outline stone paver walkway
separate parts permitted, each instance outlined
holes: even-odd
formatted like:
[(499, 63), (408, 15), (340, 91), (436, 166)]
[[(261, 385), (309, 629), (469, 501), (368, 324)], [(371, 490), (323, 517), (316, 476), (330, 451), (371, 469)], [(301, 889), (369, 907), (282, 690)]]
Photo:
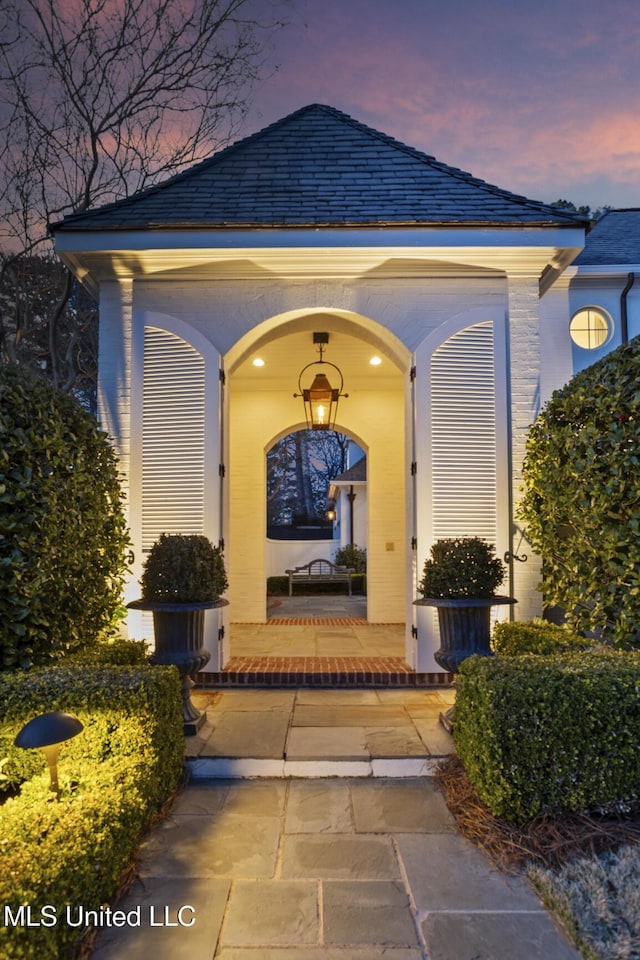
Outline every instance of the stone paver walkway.
[(101, 930), (92, 960), (329, 960), (580, 960), (526, 883), (496, 872), (481, 852), (458, 835), (442, 797), (429, 777), (401, 779), (220, 780), (190, 784), (181, 794), (172, 815), (155, 830), (143, 847), (139, 879), (118, 906), (127, 923)]
[(186, 749), (193, 777), (390, 776), (430, 775), (436, 760), (453, 752), (453, 741), (438, 722), (439, 714), (453, 704), (454, 690), (446, 688), (439, 690), (412, 689), (330, 690), (269, 690), (253, 689), (193, 694), (194, 703), (202, 709), (206, 707), (207, 721), (197, 736), (188, 739)]

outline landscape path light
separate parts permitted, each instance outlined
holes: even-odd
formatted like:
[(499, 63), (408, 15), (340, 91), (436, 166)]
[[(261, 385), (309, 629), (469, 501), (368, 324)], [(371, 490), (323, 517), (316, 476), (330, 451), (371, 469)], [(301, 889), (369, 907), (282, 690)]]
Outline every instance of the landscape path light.
[(78, 719), (68, 714), (60, 712), (50, 712), (34, 718), (24, 725), (17, 735), (14, 742), (15, 746), (27, 749), (38, 748), (42, 749), (46, 758), (50, 774), (50, 790), (55, 793), (56, 800), (60, 799), (57, 770), (57, 761), (61, 743), (74, 737), (83, 730), (83, 725)]

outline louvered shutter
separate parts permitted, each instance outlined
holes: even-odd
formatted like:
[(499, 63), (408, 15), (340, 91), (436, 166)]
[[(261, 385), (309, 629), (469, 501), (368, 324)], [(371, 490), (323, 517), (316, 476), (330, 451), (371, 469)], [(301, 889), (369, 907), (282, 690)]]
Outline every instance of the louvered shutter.
[(145, 326), (144, 342), (142, 489), (142, 548), (146, 553), (161, 533), (204, 533), (205, 461), (205, 363), (201, 354), (180, 337), (160, 329)]
[(493, 323), (483, 322), (466, 328), (447, 339), (433, 353), (430, 363), (430, 402), (432, 477), (432, 531), (434, 539), (464, 536), (480, 536), (495, 545), (497, 530), (496, 502), (497, 498), (496, 466), (497, 458), (496, 429), (496, 380)]

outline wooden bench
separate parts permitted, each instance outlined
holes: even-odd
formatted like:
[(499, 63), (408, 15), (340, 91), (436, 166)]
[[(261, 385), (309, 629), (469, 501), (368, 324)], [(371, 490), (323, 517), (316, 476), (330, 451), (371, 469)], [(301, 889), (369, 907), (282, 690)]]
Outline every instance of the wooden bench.
[(337, 565), (327, 559), (314, 559), (308, 563), (285, 571), (289, 578), (289, 596), (293, 595), (293, 583), (317, 583), (344, 582), (348, 583), (348, 594), (352, 596), (352, 576), (355, 569)]

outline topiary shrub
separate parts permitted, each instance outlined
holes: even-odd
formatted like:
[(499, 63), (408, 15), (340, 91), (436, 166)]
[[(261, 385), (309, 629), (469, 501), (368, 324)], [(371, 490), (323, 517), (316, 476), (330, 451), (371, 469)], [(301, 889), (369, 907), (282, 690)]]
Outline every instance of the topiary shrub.
[(491, 645), (495, 653), (501, 656), (517, 656), (527, 654), (532, 654), (545, 656), (567, 651), (587, 650), (593, 646), (593, 642), (572, 632), (566, 627), (553, 624), (540, 618), (527, 622), (518, 622), (502, 621), (495, 624), (492, 637)]
[(638, 432), (640, 428), (640, 338), (636, 338), (576, 375), (562, 390), (556, 391), (529, 431), (523, 474), (526, 492), (518, 513), (527, 525), (527, 536), (543, 560), (542, 587), (546, 604), (563, 606), (570, 626), (577, 632), (595, 632), (619, 646), (640, 643), (640, 455), (638, 451)]
[(70, 397), (55, 390), (48, 382), (38, 379), (11, 365), (0, 366), (0, 669), (11, 669), (49, 662), (91, 641), (114, 624), (120, 610), (127, 538), (115, 453), (94, 419)]
[(228, 585), (222, 550), (216, 547), (203, 535), (170, 535), (162, 534), (153, 545), (145, 562), (141, 582), (143, 601), (151, 601), (171, 603), (197, 603), (217, 600), (226, 589)]
[(426, 598), (491, 598), (506, 576), (506, 570), (503, 563), (494, 555), (492, 546), (480, 538), (469, 537), (437, 540), (431, 547), (431, 558), (425, 561), (422, 579), (418, 587), (420, 593)]

